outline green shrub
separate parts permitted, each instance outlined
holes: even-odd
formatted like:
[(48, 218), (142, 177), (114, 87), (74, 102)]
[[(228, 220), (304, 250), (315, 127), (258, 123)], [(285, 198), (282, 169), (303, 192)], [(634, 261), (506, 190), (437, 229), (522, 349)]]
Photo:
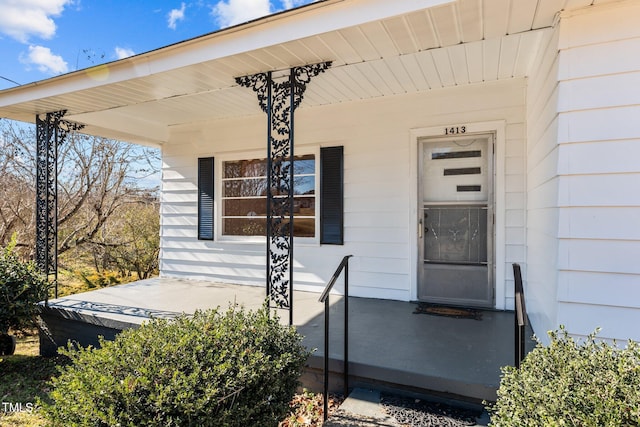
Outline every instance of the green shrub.
[(45, 276), (40, 273), (33, 262), (23, 262), (14, 251), (15, 245), (15, 238), (7, 247), (0, 251), (0, 334), (7, 334), (10, 329), (21, 329), (33, 326), (35, 318), (39, 311), (37, 303), (46, 299), (49, 286)]
[(112, 341), (101, 340), (101, 349), (75, 349), (70, 345), (62, 352), (71, 358), (72, 364), (62, 368), (60, 375), (53, 379), (52, 405), (43, 404), (43, 413), (54, 425), (69, 426), (274, 426), (288, 414), (290, 402), (298, 385), (298, 379), (309, 354), (301, 344), (301, 337), (293, 328), (280, 325), (278, 319), (270, 315), (267, 307), (251, 312), (235, 306), (222, 313), (218, 310), (198, 311), (193, 317), (181, 316), (173, 320), (154, 319), (135, 329), (125, 330)]
[(640, 345), (630, 340), (625, 348), (619, 348), (615, 343), (611, 344), (596, 339), (597, 331), (578, 343), (561, 327), (559, 331), (549, 333), (552, 342), (547, 346), (538, 345), (525, 359), (518, 370), (513, 367), (503, 367), (497, 402), (488, 409), (492, 415), (490, 425), (495, 427), (512, 426), (640, 426)]

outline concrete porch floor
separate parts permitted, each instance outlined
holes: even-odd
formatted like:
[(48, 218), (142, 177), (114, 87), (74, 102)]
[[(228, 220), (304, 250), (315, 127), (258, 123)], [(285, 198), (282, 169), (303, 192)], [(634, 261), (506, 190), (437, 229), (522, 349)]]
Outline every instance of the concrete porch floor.
[[(494, 400), (500, 377), (500, 367), (514, 362), (513, 312), (483, 311), (482, 320), (460, 319), (414, 313), (415, 303), (350, 297), (349, 324), (350, 385), (371, 385), (434, 392), (473, 400)], [(193, 313), (196, 309), (225, 308), (234, 301), (249, 309), (261, 307), (265, 297), (265, 288), (166, 278), (155, 278), (50, 300), (42, 315), (54, 341), (41, 333), (41, 354), (51, 354), (70, 339), (83, 345), (96, 344), (98, 334), (110, 340), (122, 329), (137, 326), (150, 317), (172, 317), (180, 313)], [(321, 392), (322, 376), (324, 304), (318, 302), (319, 293), (295, 291), (294, 296), (294, 323), (304, 338), (304, 344), (315, 351), (309, 361), (309, 367), (302, 381), (305, 386)], [(330, 369), (333, 373), (332, 388), (340, 389), (340, 375), (342, 371), (344, 301), (340, 295), (331, 295)], [(281, 312), (280, 317), (287, 320), (288, 312)]]

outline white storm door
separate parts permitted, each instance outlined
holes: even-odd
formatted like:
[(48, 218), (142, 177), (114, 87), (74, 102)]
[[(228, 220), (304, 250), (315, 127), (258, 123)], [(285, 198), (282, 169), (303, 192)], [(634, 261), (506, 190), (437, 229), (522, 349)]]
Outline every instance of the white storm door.
[(419, 266), (418, 299), (422, 301), (467, 306), (494, 307), (494, 286), (492, 278), (493, 238), (493, 190), (492, 169), (493, 135), (472, 135), (450, 139), (425, 139), (421, 141), (420, 190), (419, 244), (420, 262)]

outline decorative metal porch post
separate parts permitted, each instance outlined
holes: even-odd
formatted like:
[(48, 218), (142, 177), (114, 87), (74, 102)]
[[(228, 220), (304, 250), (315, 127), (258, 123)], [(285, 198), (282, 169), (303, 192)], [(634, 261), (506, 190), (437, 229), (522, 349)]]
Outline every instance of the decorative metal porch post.
[(43, 120), (36, 114), (36, 263), (38, 267), (54, 284), (54, 295), (56, 299), (58, 294), (57, 279), (57, 184), (57, 164), (58, 146), (63, 143), (69, 132), (82, 129), (84, 125), (80, 125), (61, 119), (66, 114), (66, 110), (46, 114)]
[(267, 115), (267, 143), (268, 147), (267, 166), (267, 223), (266, 290), (270, 308), (289, 310), (289, 325), (293, 324), (293, 267), (294, 205), (294, 171), (293, 167), (294, 151), (294, 112), (302, 101), (307, 85), (311, 79), (329, 68), (332, 62), (315, 64), (291, 68), (287, 80), (275, 83), (272, 72), (262, 73), (236, 78), (236, 82), (241, 86), (250, 88), (256, 93), (260, 107)]

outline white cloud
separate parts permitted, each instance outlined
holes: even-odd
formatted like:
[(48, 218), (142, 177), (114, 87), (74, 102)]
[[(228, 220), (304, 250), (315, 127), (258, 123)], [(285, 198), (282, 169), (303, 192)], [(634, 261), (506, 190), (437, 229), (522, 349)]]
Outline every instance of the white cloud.
[(52, 18), (59, 16), (62, 12), (65, 6), (73, 2), (73, 0), (0, 0), (0, 32), (5, 34), (23, 43), (27, 43), (31, 36), (36, 36), (45, 39), (52, 38), (56, 31), (56, 25)]
[(245, 22), (267, 15), (271, 13), (271, 5), (269, 0), (222, 0), (212, 7), (212, 14), (220, 27), (227, 27)]
[(290, 9), (296, 7), (298, 7), (311, 2), (310, 0), (283, 0), (282, 2), (284, 9)]
[(168, 17), (168, 27), (175, 30), (176, 28), (177, 21), (181, 21), (184, 20), (184, 16), (186, 7), (185, 3), (183, 2), (180, 9), (173, 9), (169, 12)]
[(117, 58), (117, 59), (121, 59), (135, 55), (135, 53), (132, 49), (128, 48), (125, 48), (117, 46), (116, 48), (115, 46), (115, 54)]
[(33, 65), (37, 66), (38, 70), (44, 73), (53, 74), (59, 74), (68, 72), (68, 65), (61, 56), (53, 54), (50, 49), (42, 46), (35, 46), (31, 45), (29, 48), (29, 53), (26, 55), (22, 54), (20, 57), (20, 61), (28, 65)]

